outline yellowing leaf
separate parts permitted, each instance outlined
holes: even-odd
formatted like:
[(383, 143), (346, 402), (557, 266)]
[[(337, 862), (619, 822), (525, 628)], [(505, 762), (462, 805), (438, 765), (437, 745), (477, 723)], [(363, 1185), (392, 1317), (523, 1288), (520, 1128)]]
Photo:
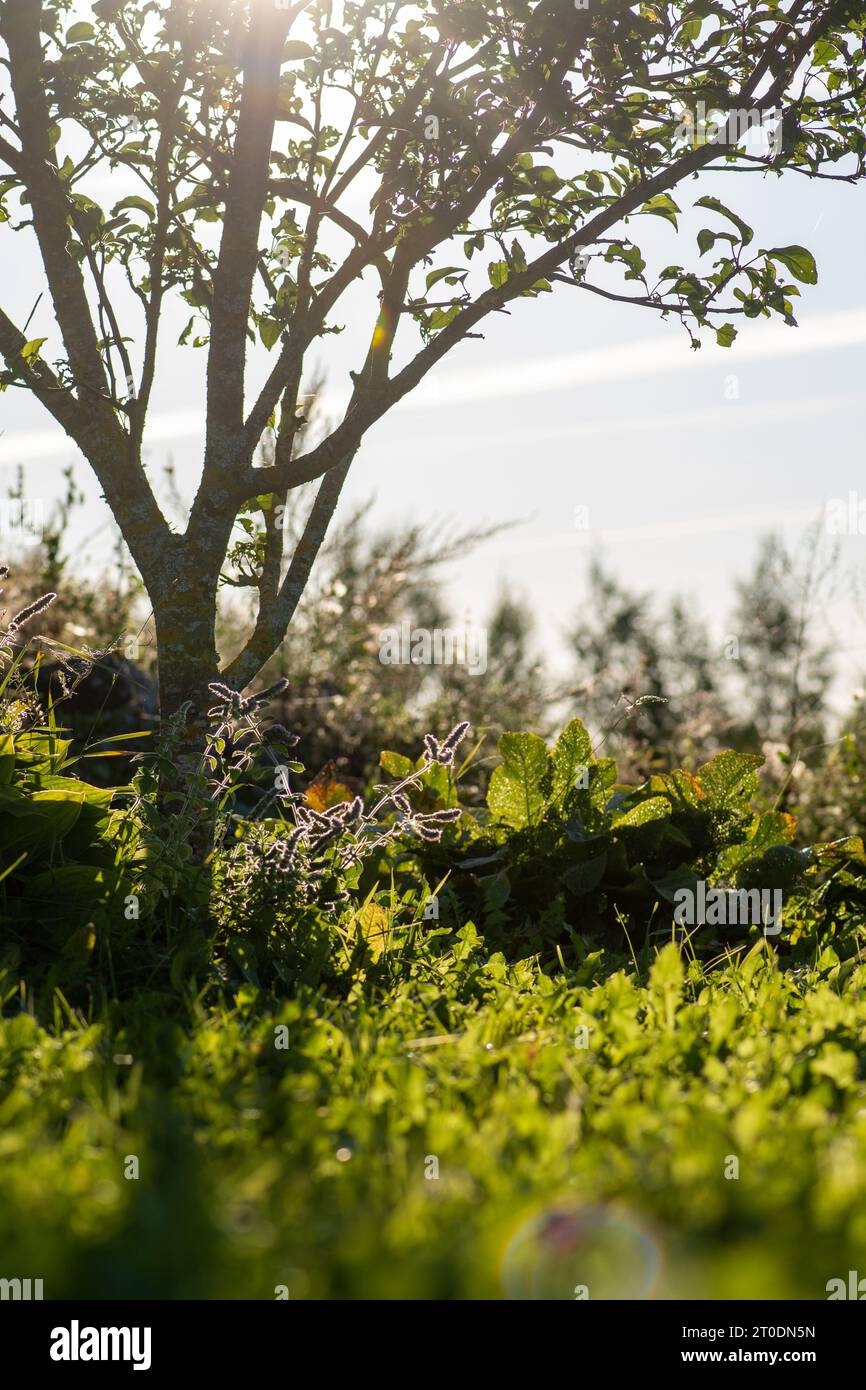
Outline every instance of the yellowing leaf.
[(335, 778), (336, 765), (335, 761), (328, 761), (305, 790), (305, 800), (311, 808), (321, 813), (334, 805), (354, 799), (350, 788)]

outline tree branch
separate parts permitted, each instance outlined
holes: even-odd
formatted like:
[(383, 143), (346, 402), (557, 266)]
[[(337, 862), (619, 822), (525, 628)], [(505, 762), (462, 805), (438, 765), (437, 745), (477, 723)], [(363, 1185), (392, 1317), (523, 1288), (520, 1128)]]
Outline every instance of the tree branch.
[(276, 9), (272, 0), (255, 0), (247, 41), (243, 72), (243, 89), (231, 165), (222, 235), (214, 278), (210, 344), (207, 367), (207, 431), (205, 473), (208, 480), (231, 465), (243, 428), (244, 376), (248, 319), (257, 260), (258, 232), (266, 196), (283, 50), (289, 15)]
[(26, 185), (33, 212), (33, 220), (55, 312), (77, 386), (89, 390), (94, 399), (92, 403), (106, 430), (122, 436), (108, 401), (108, 384), (81, 272), (68, 250), (68, 198), (59, 174), (49, 132), (51, 123), (48, 106), (40, 30), (42, 0), (7, 0), (0, 27), (10, 54), (11, 79), (22, 146), (19, 171)]
[(268, 601), (262, 601), (254, 630), (242, 651), (227, 666), (220, 677), (236, 689), (242, 690), (255, 676), (281, 643), (308, 581), (312, 567), (320, 551), (352, 461), (350, 456), (337, 467), (332, 468), (322, 480), (301, 537), (295, 550), (289, 568), (277, 594)]
[[(70, 210), (66, 188), (60, 176), (50, 136), (51, 121), (41, 40), (42, 0), (8, 0), (2, 11), (0, 30), (9, 50), (11, 78), (22, 149), (16, 160), (32, 207), (33, 221), (57, 323), (60, 329), (78, 395), (66, 390), (44, 364), (34, 365), (24, 379), (88, 458), (146, 583), (153, 593), (167, 582), (172, 535), (154, 497), (139, 458), (131, 454), (130, 440), (115, 417), (83, 277), (68, 249)], [(5, 313), (2, 317), (2, 350), (11, 370), (21, 375), (22, 336)]]
[[(640, 180), (632, 189), (569, 236), (537, 257), (525, 270), (511, 275), (503, 286), (488, 289), (463, 310), (394, 377), (353, 397), (342, 423), (312, 451), (279, 467), (255, 470), (237, 479), (238, 495), (249, 496), (254, 490), (291, 488), (321, 476), (356, 451), (365, 432), (417, 384), (441, 358), (491, 312), (499, 310), (539, 280), (548, 277), (581, 248), (591, 245), (624, 217), (635, 212), (654, 195), (666, 191), (710, 163), (719, 154), (715, 145), (694, 148), (652, 177)], [(764, 99), (770, 106), (777, 103), (815, 40), (833, 24), (835, 6), (828, 7), (787, 54), (783, 71), (776, 77)], [(750, 101), (773, 56), (764, 53), (733, 103)], [(808, 0), (796, 0), (787, 18), (774, 29), (773, 39), (790, 27)]]

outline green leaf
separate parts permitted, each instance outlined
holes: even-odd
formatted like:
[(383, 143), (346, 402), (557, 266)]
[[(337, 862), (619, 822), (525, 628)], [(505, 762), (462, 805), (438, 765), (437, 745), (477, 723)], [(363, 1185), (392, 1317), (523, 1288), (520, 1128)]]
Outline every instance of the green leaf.
[(720, 875), (727, 876), (738, 867), (762, 858), (771, 847), (789, 844), (795, 834), (796, 824), (794, 818), (786, 813), (771, 811), (755, 815), (745, 840), (727, 848), (718, 858), (716, 868)]
[(815, 45), (813, 52), (813, 59), (816, 64), (823, 67), (832, 64), (840, 55), (839, 49), (835, 43), (825, 39), (821, 39)]
[(651, 797), (618, 816), (614, 816), (611, 822), (611, 830), (638, 828), (651, 822), (668, 818), (671, 813), (671, 806), (667, 799), (662, 797)]
[(617, 768), (615, 760), (609, 757), (604, 757), (599, 759), (590, 767), (590, 798), (594, 806), (603, 806), (607, 798), (607, 793), (610, 787), (616, 782), (617, 774)]
[(725, 217), (735, 225), (740, 232), (743, 245), (748, 245), (753, 238), (753, 230), (738, 215), (734, 213), (717, 198), (710, 195), (705, 195), (697, 200), (694, 206), (710, 209)]
[(668, 193), (659, 193), (646, 202), (640, 210), (640, 213), (660, 216), (671, 222), (674, 227), (678, 227), (677, 215), (681, 210)]
[(282, 62), (289, 62), (309, 58), (314, 56), (314, 49), (308, 44), (302, 41), (296, 40), (288, 40), (284, 46)]
[(0, 734), (0, 787), (11, 783), (15, 765), (15, 751), (13, 735), (9, 733)]
[(9, 799), (5, 796), (0, 802), (0, 837), (6, 855), (23, 850), (46, 850), (70, 831), (80, 815), (81, 799), (68, 799), (62, 794), (37, 792), (33, 797)]
[(490, 263), (487, 268), (488, 278), (491, 285), (495, 288), (500, 288), (505, 285), (509, 277), (510, 270), (507, 262), (503, 261)]
[(409, 776), (415, 769), (413, 762), (408, 758), (395, 752), (385, 750), (380, 753), (380, 765), (390, 776), (398, 780), (402, 780)]
[(70, 905), (95, 904), (105, 897), (116, 875), (100, 866), (77, 864), (62, 866), (34, 875), (27, 880), (26, 895), (29, 901), (39, 901), (50, 910), (52, 916), (62, 917)]
[(671, 903), (675, 903), (677, 893), (684, 888), (693, 893), (697, 892), (698, 875), (686, 865), (681, 865), (676, 868), (670, 870), (660, 877), (651, 880), (654, 888), (658, 895)]
[(698, 769), (697, 777), (713, 807), (747, 809), (758, 788), (756, 769), (762, 765), (763, 760), (759, 755), (741, 753), (731, 750), (726, 750)]
[(492, 774), (487, 795), (487, 803), (492, 815), (516, 828), (523, 828), (536, 822), (546, 806), (546, 798), (542, 790), (542, 784), (549, 771), (550, 755), (543, 740), (535, 733), (503, 733), (499, 743), (499, 751), (504, 761)]
[(716, 336), (717, 344), (722, 347), (727, 348), (731, 346), (737, 337), (737, 329), (732, 325), (727, 323), (716, 329)]
[[(451, 769), (435, 762), (426, 766), (421, 777), (421, 786), (428, 795), (432, 795), (441, 806), (449, 807), (457, 804), (457, 791)], [(419, 760), (422, 766), (424, 760)]]
[(155, 208), (154, 204), (142, 196), (136, 195), (130, 195), (120, 200), (112, 209), (112, 217), (126, 209), (133, 209), (143, 211), (151, 218), (155, 217)]
[(80, 22), (73, 25), (66, 33), (65, 38), (67, 43), (76, 43), (89, 40), (95, 38), (95, 30), (93, 26), (86, 22)]
[(581, 863), (574, 865), (567, 870), (563, 876), (563, 881), (567, 889), (576, 896), (584, 896), (593, 891), (601, 882), (607, 862), (607, 853), (603, 852)]
[(460, 304), (454, 304), (445, 309), (439, 308), (435, 309), (431, 315), (429, 324), (430, 330), (439, 330), (447, 326), (460, 312)]
[(866, 868), (866, 849), (861, 836), (850, 836), (836, 841), (821, 843), (813, 846), (813, 853), (816, 859), (822, 866), (826, 864), (855, 862)]
[(674, 1025), (678, 1006), (685, 979), (685, 972), (679, 948), (674, 942), (669, 942), (659, 952), (650, 970), (648, 990), (658, 1012), (664, 1017), (666, 1025), (670, 1030)]
[(812, 864), (813, 857), (810, 849), (798, 849), (789, 844), (772, 844), (760, 857), (751, 857), (738, 868), (736, 879), (739, 888), (780, 889), (785, 893), (792, 891)]
[(834, 1042), (825, 1043), (817, 1057), (811, 1063), (812, 1074), (828, 1077), (841, 1089), (856, 1086), (858, 1059), (854, 1052)]
[(269, 351), (272, 348), (279, 338), (282, 331), (282, 326), (278, 321), (268, 318), (260, 320), (259, 327), (259, 332), (262, 342)]
[(684, 770), (678, 769), (669, 774), (656, 774), (651, 777), (649, 785), (652, 793), (666, 796), (677, 810), (700, 808), (701, 804), (706, 798), (705, 792), (695, 777)]
[(448, 276), (466, 274), (458, 267), (446, 267), (429, 272), (426, 278), (426, 287), (428, 291), (437, 283)]
[(797, 280), (809, 284), (816, 284), (818, 278), (817, 265), (813, 254), (801, 246), (796, 245), (782, 248), (774, 248), (767, 253), (769, 257), (783, 264)]
[(554, 192), (562, 187), (563, 181), (553, 168), (548, 165), (536, 165), (534, 168), (534, 174), (536, 182), (542, 184), (546, 193)]
[(28, 341), (22, 348), (20, 354), (23, 359), (31, 366), (39, 356), (42, 345), (48, 340), (44, 337)]
[[(40, 790), (45, 791), (55, 791), (63, 794), (64, 799), (76, 800), (82, 803), (82, 808), (88, 807), (95, 808), (102, 812), (109, 810), (114, 794), (114, 789), (93, 786), (74, 777), (61, 776), (48, 774), (40, 776)], [(139, 734), (116, 735), (114, 741), (144, 736)]]
[(553, 767), (553, 783), (552, 802), (560, 806), (568, 793), (573, 789), (582, 770), (589, 767), (592, 757), (592, 751), (590, 737), (583, 723), (578, 719), (573, 719), (561, 733), (552, 753)]

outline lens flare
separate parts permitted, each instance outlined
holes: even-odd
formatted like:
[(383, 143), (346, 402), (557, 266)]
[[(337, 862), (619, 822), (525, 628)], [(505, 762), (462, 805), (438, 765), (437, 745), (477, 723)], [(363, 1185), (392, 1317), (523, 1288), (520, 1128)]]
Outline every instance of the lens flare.
[(574, 1199), (564, 1198), (540, 1209), (524, 1219), (505, 1247), (500, 1272), (504, 1297), (517, 1300), (641, 1300), (650, 1298), (662, 1265), (662, 1252), (656, 1239), (628, 1213), (612, 1208), (582, 1205)]

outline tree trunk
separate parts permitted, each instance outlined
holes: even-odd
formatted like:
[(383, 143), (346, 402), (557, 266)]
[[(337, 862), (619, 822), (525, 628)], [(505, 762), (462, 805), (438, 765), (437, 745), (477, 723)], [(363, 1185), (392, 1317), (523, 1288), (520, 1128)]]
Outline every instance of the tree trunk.
[(207, 709), (214, 702), (207, 685), (218, 679), (219, 666), (213, 638), (214, 615), (192, 610), (187, 606), (172, 605), (165, 611), (157, 610), (155, 614), (156, 627), (160, 718), (163, 723), (178, 713), (185, 703), (191, 704), (186, 723), (198, 722), (205, 718)]
[(156, 629), (159, 684), (160, 716), (163, 722), (175, 714), (186, 701), (192, 702), (196, 712), (206, 709), (211, 702), (206, 685), (218, 677), (219, 661), (215, 643), (216, 598), (220, 564), (209, 564), (203, 555), (192, 553), (190, 547), (176, 544), (157, 585), (148, 583), (153, 604)]
[(182, 572), (155, 604), (160, 720), (162, 727), (185, 706), (189, 705), (175, 748), (179, 766), (191, 772), (204, 750), (207, 734), (207, 710), (215, 702), (208, 690), (209, 683), (218, 679), (219, 661), (215, 645), (216, 577), (210, 578), (205, 572), (190, 576), (189, 567), (185, 566), (186, 574)]
[(170, 744), (163, 743), (158, 768), (158, 801), (170, 837), (179, 847), (186, 844), (191, 854), (189, 887), (204, 903), (208, 897), (209, 857), (213, 843), (214, 815), (207, 769), (201, 764), (208, 737), (207, 709), (215, 702), (207, 685), (218, 678), (218, 658), (215, 646), (215, 606), (216, 584), (200, 573), (196, 582), (183, 583), (179, 578), (154, 605), (159, 687), (160, 736), (164, 739), (169, 721), (188, 705), (186, 713)]

